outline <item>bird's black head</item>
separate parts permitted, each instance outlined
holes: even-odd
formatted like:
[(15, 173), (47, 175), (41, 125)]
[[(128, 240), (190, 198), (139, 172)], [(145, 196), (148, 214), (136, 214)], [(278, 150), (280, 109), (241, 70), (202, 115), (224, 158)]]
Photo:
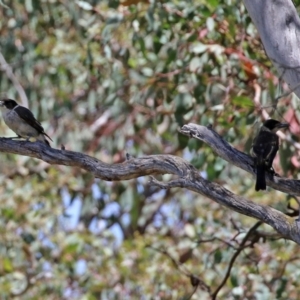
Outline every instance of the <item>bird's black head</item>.
[(281, 128), (285, 128), (289, 127), (289, 124), (287, 123), (282, 123), (278, 121), (273, 119), (268, 119), (270, 120), (265, 121), (263, 125), (271, 131), (275, 132)]
[(11, 110), (12, 109), (18, 105), (16, 101), (11, 99), (1, 99), (0, 102), (0, 106), (2, 106), (6, 107), (6, 108)]

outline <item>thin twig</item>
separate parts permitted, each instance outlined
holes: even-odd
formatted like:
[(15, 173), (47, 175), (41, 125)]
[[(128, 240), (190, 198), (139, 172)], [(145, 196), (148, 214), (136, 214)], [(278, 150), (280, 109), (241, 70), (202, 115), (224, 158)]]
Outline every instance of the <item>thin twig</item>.
[[(256, 230), (257, 228), (263, 224), (261, 221), (259, 221), (250, 229), (242, 241), (239, 247), (235, 253), (234, 254), (230, 261), (226, 274), (224, 278), (220, 284), (217, 288), (212, 294), (212, 300), (214, 300), (216, 299), (219, 292), (225, 284), (230, 275), (231, 271), (231, 270), (236, 259), (243, 250), (245, 248), (246, 244), (246, 243), (251, 236)], [(248, 248), (249, 246), (249, 245), (247, 246)]]
[(19, 81), (14, 74), (12, 69), (5, 59), (1, 52), (0, 53), (0, 66), (1, 70), (5, 71), (5, 72), (7, 76), (12, 82), (19, 95), (20, 98), (23, 106), (28, 107), (28, 99), (24, 90)]
[[(183, 269), (183, 268), (177, 260), (170, 255), (172, 254), (168, 253), (165, 249), (162, 249), (156, 248), (151, 245), (146, 245), (146, 247), (150, 248), (168, 257), (179, 272), (180, 272), (189, 278), (190, 278), (192, 286), (195, 287), (199, 286), (201, 289), (209, 293), (210, 293), (210, 287), (202, 280), (198, 277)], [(196, 289), (194, 289), (192, 293), (189, 297), (190, 297), (195, 293)]]

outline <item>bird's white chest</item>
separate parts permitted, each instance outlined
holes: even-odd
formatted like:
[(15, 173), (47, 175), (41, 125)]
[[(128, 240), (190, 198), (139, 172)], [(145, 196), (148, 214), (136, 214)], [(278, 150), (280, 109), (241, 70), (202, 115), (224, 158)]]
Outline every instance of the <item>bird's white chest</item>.
[(5, 108), (2, 114), (3, 116), (3, 118), (7, 126), (11, 129), (16, 132), (18, 131), (21, 124), (17, 121), (20, 119), (17, 113), (13, 110), (8, 110)]
[(14, 110), (9, 110), (4, 107), (1, 108), (4, 121), (8, 127), (12, 130), (18, 135), (22, 137), (33, 136), (37, 135), (37, 133), (35, 129), (29, 125), (21, 118), (19, 116)]

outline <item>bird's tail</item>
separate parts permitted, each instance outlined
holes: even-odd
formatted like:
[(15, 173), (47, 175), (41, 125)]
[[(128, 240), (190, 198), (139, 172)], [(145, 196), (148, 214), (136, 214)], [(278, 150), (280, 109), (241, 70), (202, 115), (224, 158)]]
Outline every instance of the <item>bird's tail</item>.
[(46, 145), (50, 147), (51, 149), (51, 146), (48, 140), (45, 138), (45, 141)]
[(256, 177), (256, 181), (255, 190), (257, 191), (262, 190), (266, 190), (265, 170), (265, 166), (262, 164), (258, 164), (257, 167)]
[(37, 140), (44, 142), (47, 146), (49, 146), (51, 149), (51, 146), (49, 142), (46, 138), (44, 134), (39, 134), (38, 138), (37, 136), (36, 139)]

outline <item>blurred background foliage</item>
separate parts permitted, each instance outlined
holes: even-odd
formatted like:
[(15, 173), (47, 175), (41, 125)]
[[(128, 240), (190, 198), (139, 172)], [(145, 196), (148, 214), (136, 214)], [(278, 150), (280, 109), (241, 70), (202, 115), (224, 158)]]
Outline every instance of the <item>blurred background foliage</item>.
[[(179, 136), (176, 129), (186, 123), (211, 124), (224, 138), (240, 150), (248, 153), (254, 133), (262, 120), (261, 106), (274, 118), (291, 122), (291, 134), (296, 141), (299, 130), (299, 101), (292, 95), (276, 99), (287, 90), (274, 71), (264, 52), (257, 33), (241, 1), (231, 0), (162, 1), (122, 0), (92, 1), (17, 0), (2, 2), (0, 10), (0, 42), (2, 59), (0, 77), (0, 93), (29, 106), (54, 141), (51, 146), (86, 153), (111, 164), (124, 161), (126, 152), (134, 156), (157, 154), (169, 154), (185, 157), (210, 180), (216, 181), (236, 193), (263, 204), (270, 205), (285, 212), (289, 198), (282, 193), (271, 190), (266, 193), (255, 193), (253, 177), (217, 157), (205, 144)], [(256, 221), (233, 212), (197, 194), (181, 189), (163, 191), (148, 185), (148, 177), (122, 182), (107, 182), (95, 179), (83, 170), (61, 166), (51, 166), (35, 159), (2, 153), (0, 159), (1, 234), (0, 249), (0, 299), (9, 299), (13, 294), (22, 299), (154, 299), (186, 299), (195, 290), (190, 282), (190, 275), (200, 278), (214, 291), (224, 278), (230, 260), (242, 239)], [(223, 299), (296, 299), (299, 294), (299, 266), (298, 247), (290, 241), (268, 238), (243, 251), (235, 262), (230, 276), (219, 295)], [(277, 172), (297, 179), (298, 159), (292, 146), (285, 142), (274, 166)], [(198, 288), (192, 299), (208, 299), (208, 293)], [(0, 128), (1, 136), (13, 136), (1, 119)], [(260, 226), (264, 232), (274, 233), (268, 226)], [(23, 88), (28, 98), (19, 95)], [(166, 174), (158, 179), (170, 180)]]

